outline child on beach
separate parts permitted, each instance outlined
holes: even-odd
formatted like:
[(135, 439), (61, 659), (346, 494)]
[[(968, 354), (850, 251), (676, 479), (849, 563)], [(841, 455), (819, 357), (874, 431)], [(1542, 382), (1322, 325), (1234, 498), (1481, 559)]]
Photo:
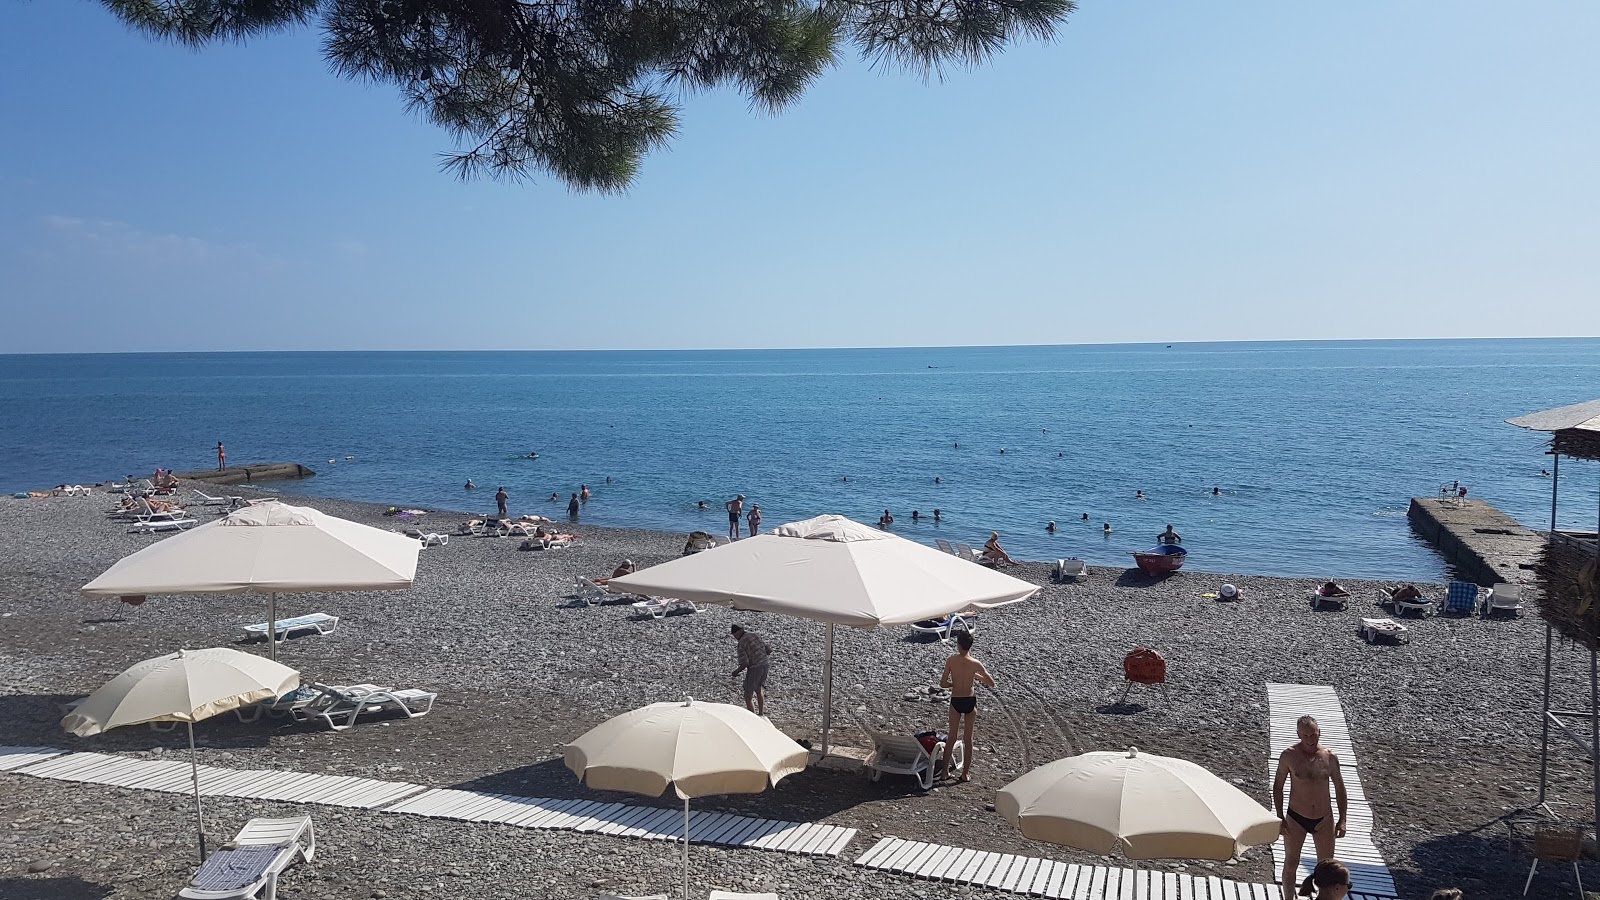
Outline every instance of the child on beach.
[(959, 727), (965, 749), (962, 771), (957, 781), (964, 782), (969, 780), (970, 765), (974, 754), (973, 734), (976, 711), (975, 680), (992, 689), (995, 685), (995, 680), (981, 663), (971, 656), (973, 637), (968, 630), (957, 630), (954, 635), (958, 648), (958, 653), (948, 658), (940, 680), (940, 687), (951, 690), (948, 736), (942, 762), (946, 779), (951, 777), (950, 769), (954, 743)]

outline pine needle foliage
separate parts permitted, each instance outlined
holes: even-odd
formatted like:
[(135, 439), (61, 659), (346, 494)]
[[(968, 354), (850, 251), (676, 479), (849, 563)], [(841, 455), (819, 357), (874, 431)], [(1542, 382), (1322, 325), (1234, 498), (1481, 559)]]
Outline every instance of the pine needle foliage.
[(739, 91), (756, 111), (775, 113), (793, 102), (838, 58), (842, 45), (851, 44), (870, 62), (932, 77), (949, 65), (979, 65), (1019, 38), (1052, 39), (1074, 8), (1074, 0), (100, 0), (121, 21), (151, 35), (197, 48), (217, 41), (240, 41), (300, 26), (321, 27), (326, 59), (339, 76), (398, 86), (414, 112), (450, 133), (461, 148), (443, 155), (445, 167), (464, 178), (485, 176), (518, 180), (543, 171), (577, 189), (616, 193), (633, 184), (644, 156), (668, 142), (678, 130), (678, 99), (694, 91), (728, 86)]

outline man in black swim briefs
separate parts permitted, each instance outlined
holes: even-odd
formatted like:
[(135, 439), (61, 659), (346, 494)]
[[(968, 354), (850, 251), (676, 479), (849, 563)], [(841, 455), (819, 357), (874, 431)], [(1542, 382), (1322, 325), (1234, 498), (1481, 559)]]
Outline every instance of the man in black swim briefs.
[[(1285, 846), (1282, 886), (1285, 900), (1291, 900), (1306, 835), (1312, 836), (1316, 853), (1313, 862), (1334, 858), (1335, 841), (1346, 834), (1347, 796), (1338, 759), (1329, 749), (1320, 746), (1320, 727), (1315, 718), (1308, 715), (1300, 718), (1297, 723), (1299, 742), (1284, 750), (1280, 755), (1273, 787), (1275, 808), (1281, 820)], [(1330, 822), (1329, 782), (1334, 789), (1338, 812), (1337, 821)], [(1284, 787), (1287, 780), (1290, 786), (1287, 810), (1285, 808)]]
[(728, 536), (730, 541), (735, 541), (739, 538), (740, 534), (744, 495), (740, 494), (733, 499), (725, 503), (725, 507), (728, 513), (729, 521), (729, 532)]
[(942, 761), (945, 779), (952, 778), (951, 765), (954, 746), (959, 729), (965, 750), (959, 781), (967, 782), (973, 755), (973, 733), (976, 714), (975, 681), (993, 689), (995, 681), (982, 664), (970, 655), (973, 641), (970, 631), (960, 629), (953, 634), (959, 652), (948, 658), (940, 679), (940, 687), (951, 690), (948, 734)]

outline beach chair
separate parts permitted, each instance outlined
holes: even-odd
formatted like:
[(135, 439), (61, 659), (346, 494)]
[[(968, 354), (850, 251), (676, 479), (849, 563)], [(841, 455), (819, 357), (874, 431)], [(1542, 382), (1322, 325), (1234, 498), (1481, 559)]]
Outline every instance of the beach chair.
[(973, 617), (953, 614), (939, 619), (924, 620), (910, 623), (909, 627), (917, 634), (937, 636), (941, 642), (949, 642), (955, 630), (964, 630), (971, 634), (975, 634), (975, 622)]
[(1074, 558), (1058, 559), (1052, 571), (1054, 580), (1059, 583), (1075, 582), (1087, 576), (1087, 566), (1081, 559)]
[(245, 505), (244, 497), (240, 496), (212, 496), (192, 487), (191, 492), (199, 498), (201, 505), (210, 506), (226, 506), (231, 509)]
[(980, 552), (975, 550), (966, 544), (957, 542), (955, 545), (957, 551), (956, 555), (967, 560), (982, 564), (992, 564), (992, 561), (986, 561)]
[(936, 540), (936, 545), (940, 551), (953, 555), (958, 555), (956, 551), (948, 540), (940, 538)]
[(240, 722), (249, 723), (259, 720), (263, 714), (273, 718), (292, 717), (295, 710), (311, 705), (321, 696), (320, 692), (309, 685), (303, 685), (284, 695), (241, 707), (236, 707), (234, 711)]
[(709, 900), (781, 900), (776, 893), (743, 893), (713, 890), (709, 896)]
[(398, 691), (369, 684), (346, 686), (332, 686), (314, 682), (309, 685), (320, 694), (310, 703), (293, 710), (292, 715), (298, 722), (322, 721), (335, 731), (351, 728), (362, 714), (398, 713), (407, 718), (421, 717), (430, 712), (438, 694), (410, 688)]
[(598, 896), (598, 900), (668, 900), (668, 896), (664, 894), (644, 895), (627, 895), (603, 894)]
[(593, 580), (582, 576), (575, 576), (576, 592), (576, 597), (582, 600), (588, 605), (597, 605), (609, 596), (607, 589)]
[[(297, 631), (313, 630), (320, 635), (326, 635), (335, 632), (340, 618), (321, 612), (285, 619), (276, 620), (275, 639), (281, 642), (290, 634)], [(248, 638), (265, 639), (269, 630), (269, 623), (262, 623), (241, 626)]]
[(1473, 583), (1453, 581), (1449, 583), (1442, 607), (1441, 612), (1470, 615), (1477, 613), (1478, 607), (1479, 586)]
[(182, 531), (199, 523), (195, 518), (166, 518), (144, 519), (135, 521), (129, 529), (129, 533), (151, 534), (169, 531)]
[(1389, 618), (1363, 618), (1357, 632), (1367, 643), (1375, 643), (1381, 640), (1387, 640), (1397, 643), (1410, 643), (1408, 627)]
[(420, 532), (412, 536), (421, 541), (423, 548), (448, 546), (448, 536), (433, 532), (424, 533)]
[(692, 613), (699, 613), (699, 607), (691, 601), (660, 597), (649, 597), (631, 604), (631, 608), (637, 611), (648, 613), (653, 619), (662, 619), (669, 613), (677, 609), (685, 609)]
[(190, 900), (235, 900), (240, 897), (255, 900), (275, 900), (278, 875), (296, 862), (313, 860), (315, 853), (315, 833), (310, 816), (285, 819), (250, 819), (232, 841), (210, 855), (178, 897)]
[(1522, 608), (1520, 585), (1505, 583), (1486, 588), (1481, 595), (1481, 615), (1488, 616), (1496, 612), (1509, 612), (1514, 615), (1518, 614)]
[(1347, 609), (1350, 596), (1348, 592), (1329, 593), (1325, 591), (1324, 587), (1319, 587), (1309, 592), (1309, 602), (1311, 609), (1316, 610), (1327, 608), (1342, 610)]
[(1404, 616), (1408, 613), (1414, 613), (1423, 618), (1435, 610), (1435, 601), (1425, 597), (1420, 597), (1408, 599), (1397, 599), (1392, 591), (1384, 588), (1379, 588), (1381, 599), (1378, 605), (1390, 607), (1397, 616)]
[[(934, 784), (937, 765), (942, 759), (946, 742), (936, 741), (931, 752), (916, 736), (882, 733), (861, 722), (858, 716), (857, 721), (872, 741), (873, 749), (863, 764), (870, 781), (877, 782), (883, 774), (909, 775), (917, 779), (922, 790), (931, 790)], [(964, 744), (957, 740), (952, 751), (952, 767), (960, 769), (964, 759)]]

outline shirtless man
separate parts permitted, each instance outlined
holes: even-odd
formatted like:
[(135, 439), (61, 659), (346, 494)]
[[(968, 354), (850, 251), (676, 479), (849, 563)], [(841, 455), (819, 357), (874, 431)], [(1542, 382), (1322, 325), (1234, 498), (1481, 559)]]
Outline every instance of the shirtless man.
[(957, 630), (954, 635), (959, 653), (948, 658), (940, 679), (940, 687), (951, 690), (948, 734), (942, 761), (946, 778), (950, 777), (953, 748), (959, 727), (965, 751), (959, 782), (968, 782), (971, 762), (974, 755), (973, 733), (976, 711), (975, 680), (990, 688), (994, 687), (995, 681), (982, 664), (970, 655), (973, 642), (972, 634), (966, 630)]
[[(1274, 800), (1285, 842), (1285, 854), (1282, 889), (1285, 900), (1293, 900), (1296, 873), (1305, 839), (1308, 834), (1313, 838), (1317, 860), (1333, 859), (1335, 839), (1344, 837), (1346, 832), (1347, 796), (1338, 760), (1332, 751), (1320, 746), (1320, 725), (1308, 714), (1297, 721), (1297, 731), (1300, 741), (1280, 754), (1273, 787)], [(1337, 821), (1330, 822), (1329, 784), (1331, 780), (1338, 808)], [(1288, 807), (1284, 807), (1284, 785), (1291, 777)]]
[(740, 494), (724, 504), (728, 514), (729, 522), (728, 536), (730, 541), (737, 541), (740, 535), (741, 519), (743, 509), (744, 495)]

